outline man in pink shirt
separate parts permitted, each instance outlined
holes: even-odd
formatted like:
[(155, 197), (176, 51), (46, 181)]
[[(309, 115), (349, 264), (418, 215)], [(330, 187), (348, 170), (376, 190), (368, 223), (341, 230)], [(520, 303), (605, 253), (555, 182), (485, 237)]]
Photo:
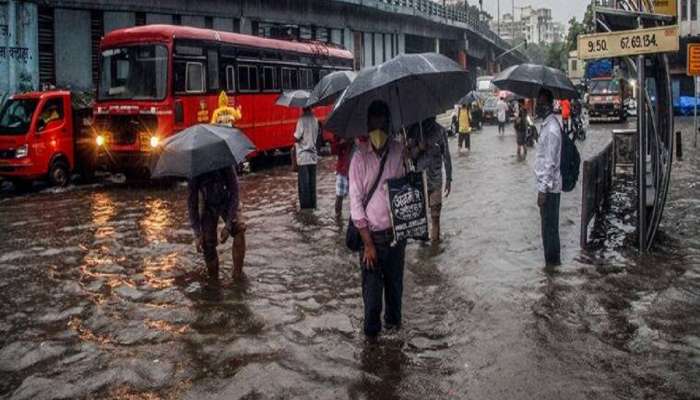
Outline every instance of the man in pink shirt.
[[(367, 123), (368, 133), (368, 141), (361, 141), (351, 160), (349, 175), (349, 192), (351, 217), (362, 238), (363, 248), (360, 253), (360, 261), (362, 268), (362, 287), (364, 306), (364, 333), (372, 338), (381, 332), (381, 319), (383, 291), (386, 291), (385, 328), (390, 329), (399, 329), (401, 322), (401, 309), (405, 247), (405, 242), (392, 245), (393, 237), (388, 199), (385, 182), (389, 179), (403, 177), (405, 171), (402, 145), (390, 137), (389, 121), (390, 115), (388, 106), (384, 102), (375, 101), (369, 106)], [(366, 199), (376, 179), (380, 180), (371, 198)], [(383, 157), (385, 158), (383, 171), (379, 177)]]

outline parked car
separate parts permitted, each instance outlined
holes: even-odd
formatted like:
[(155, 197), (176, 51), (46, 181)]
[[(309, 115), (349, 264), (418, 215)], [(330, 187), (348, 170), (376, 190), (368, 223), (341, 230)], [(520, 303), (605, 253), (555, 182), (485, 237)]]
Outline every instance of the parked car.
[(497, 120), (497, 105), (498, 99), (495, 95), (491, 95), (486, 98), (484, 102), (483, 109), (483, 117), (482, 119), (484, 123), (495, 123)]

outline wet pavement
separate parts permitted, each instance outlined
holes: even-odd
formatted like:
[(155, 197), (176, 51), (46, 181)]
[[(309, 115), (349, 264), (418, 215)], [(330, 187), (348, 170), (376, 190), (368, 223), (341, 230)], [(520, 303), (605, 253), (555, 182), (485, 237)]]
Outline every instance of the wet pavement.
[[(525, 163), (516, 161), (513, 129), (500, 139), (493, 126), (472, 137), (472, 153), (458, 156), (453, 138), (454, 188), (444, 207), (444, 241), (437, 247), (413, 243), (407, 248), (403, 329), (368, 344), (360, 333), (362, 313), (357, 259), (343, 247), (345, 222), (335, 222), (333, 162), (327, 157), (319, 169), (319, 209), (313, 213), (296, 211), (296, 176), (285, 166), (246, 175), (242, 181), (244, 212), (249, 224), (245, 282), (232, 283), (230, 242), (219, 250), (223, 261), (223, 287), (219, 292), (203, 290), (203, 262), (194, 249), (185, 211), (185, 188), (130, 187), (109, 181), (59, 190), (47, 189), (25, 195), (0, 193), (0, 399), (120, 398), (144, 399), (699, 399), (700, 393), (700, 154), (686, 137), (685, 160), (675, 164), (671, 192), (655, 253), (641, 261), (632, 247), (634, 231), (628, 199), (618, 194), (595, 236), (594, 251), (579, 249), (580, 187), (562, 197), (561, 224), (564, 266), (552, 271), (544, 270), (532, 171), (533, 151)], [(615, 125), (593, 125), (581, 154), (590, 156), (605, 145)], [(629, 192), (629, 184), (619, 180), (618, 189)]]

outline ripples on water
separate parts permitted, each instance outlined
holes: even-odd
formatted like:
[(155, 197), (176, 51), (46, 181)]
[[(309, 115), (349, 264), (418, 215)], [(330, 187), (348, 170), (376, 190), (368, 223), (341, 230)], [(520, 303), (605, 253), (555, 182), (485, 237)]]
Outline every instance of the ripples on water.
[[(403, 331), (383, 336), (378, 343), (366, 343), (360, 334), (362, 309), (356, 257), (343, 249), (344, 223), (333, 220), (334, 183), (331, 160), (325, 160), (319, 170), (319, 211), (297, 212), (295, 175), (283, 167), (247, 175), (243, 180), (244, 212), (249, 224), (245, 282), (232, 283), (230, 242), (221, 248), (223, 287), (219, 291), (202, 289), (203, 263), (194, 250), (185, 211), (186, 188), (129, 187), (113, 183), (0, 199), (0, 303), (0, 397), (16, 399), (75, 398), (270, 398), (367, 399), (638, 398), (688, 399), (698, 397), (700, 273), (698, 153), (686, 150), (687, 160), (677, 166), (659, 243), (653, 255), (641, 261), (630, 247), (634, 221), (626, 196), (614, 197), (609, 215), (598, 224), (593, 251), (578, 250), (580, 191), (564, 197), (562, 204), (562, 233), (564, 260), (572, 260), (557, 271), (543, 271), (537, 211), (532, 188), (532, 152), (527, 163), (514, 161), (514, 137), (497, 138), (490, 128), (472, 139), (474, 150), (470, 155), (454, 155), (455, 181), (444, 211), (445, 240), (437, 247), (412, 244), (407, 253)], [(609, 126), (604, 126), (583, 145), (588, 154), (604, 144)], [(630, 185), (621, 180), (618, 187), (629, 192)]]

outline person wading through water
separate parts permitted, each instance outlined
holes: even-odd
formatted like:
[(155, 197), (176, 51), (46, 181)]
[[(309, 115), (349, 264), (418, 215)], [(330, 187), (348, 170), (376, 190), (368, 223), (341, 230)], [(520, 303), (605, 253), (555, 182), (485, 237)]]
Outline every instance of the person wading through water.
[[(405, 241), (393, 244), (393, 235), (386, 183), (389, 179), (403, 177), (405, 173), (403, 147), (400, 143), (390, 137), (390, 114), (388, 105), (380, 101), (375, 101), (368, 107), (367, 126), (369, 141), (361, 141), (352, 157), (349, 174), (350, 186), (350, 206), (352, 222), (359, 231), (363, 244), (360, 253), (360, 262), (362, 269), (362, 291), (364, 306), (364, 333), (369, 337), (375, 337), (380, 333), (382, 325), (381, 320), (383, 300), (386, 306), (384, 320), (386, 329), (398, 329), (401, 324), (401, 312), (405, 250)], [(368, 192), (377, 181), (375, 192), (370, 196)]]
[(549, 267), (561, 265), (560, 252), (559, 222), (560, 200), (562, 188), (561, 163), (562, 129), (558, 119), (553, 113), (553, 93), (543, 88), (539, 93), (537, 100), (537, 115), (543, 120), (537, 145), (536, 159), (534, 168), (536, 177), (538, 194), (537, 199), (537, 204), (540, 210), (542, 228), (541, 229), (546, 265)]
[(519, 99), (518, 102), (518, 109), (514, 123), (514, 127), (516, 132), (517, 156), (517, 160), (525, 160), (527, 155), (526, 139), (528, 127), (528, 112), (525, 106), (525, 103), (523, 99)]
[(342, 218), (343, 199), (348, 196), (349, 192), (349, 178), (348, 178), (350, 162), (353, 148), (353, 140), (344, 138), (336, 138), (331, 142), (332, 152), (337, 156), (336, 169), (336, 195), (335, 210), (336, 218), (338, 219)]
[[(226, 231), (233, 236), (233, 246), (232, 246), (234, 270), (234, 277), (241, 277), (245, 257), (246, 245), (245, 232), (246, 234), (246, 225), (242, 221), (242, 207), (239, 195), (238, 196), (237, 202), (236, 215), (240, 221), (234, 227), (234, 231)], [(219, 107), (213, 111), (211, 122), (213, 124), (235, 127), (236, 122), (242, 118), (241, 106), (233, 107), (229, 105), (229, 98), (223, 90), (219, 96), (218, 101)], [(236, 191), (239, 192), (237, 177), (236, 178)], [(228, 239), (228, 235), (223, 239), (222, 244)], [(239, 171), (239, 165), (235, 168)]]
[(316, 146), (319, 130), (319, 126), (318, 121), (312, 113), (310, 108), (304, 108), (302, 114), (297, 123), (294, 135), (296, 143), (296, 157), (298, 168), (298, 190), (300, 209), (315, 209), (317, 204), (316, 197), (316, 165), (318, 161), (317, 144)]
[(469, 107), (465, 104), (462, 104), (459, 109), (458, 114), (458, 151), (461, 153), (463, 145), (470, 152), (470, 134), (472, 129), (471, 126), (471, 115)]
[[(210, 283), (215, 284), (219, 281), (219, 261), (216, 247), (218, 243), (225, 243), (230, 235), (234, 235), (234, 242), (232, 250), (233, 266), (233, 279), (241, 279), (245, 253), (245, 238), (244, 234), (246, 227), (241, 217), (239, 199), (239, 186), (237, 177), (234, 167), (227, 167), (198, 176), (189, 181), (188, 210), (190, 222), (195, 235), (195, 243), (197, 251), (203, 253), (209, 277)], [(220, 240), (217, 236), (217, 226), (220, 217), (225, 224), (220, 234)]]
[(443, 196), (443, 164), (445, 172), (444, 198), (448, 197), (451, 190), (452, 174), (452, 167), (447, 135), (444, 129), (436, 121), (434, 116), (423, 121), (420, 125), (416, 124), (411, 127), (409, 131), (408, 149), (417, 171), (426, 171), (431, 222), (431, 240), (436, 244), (440, 239), (440, 218)]

